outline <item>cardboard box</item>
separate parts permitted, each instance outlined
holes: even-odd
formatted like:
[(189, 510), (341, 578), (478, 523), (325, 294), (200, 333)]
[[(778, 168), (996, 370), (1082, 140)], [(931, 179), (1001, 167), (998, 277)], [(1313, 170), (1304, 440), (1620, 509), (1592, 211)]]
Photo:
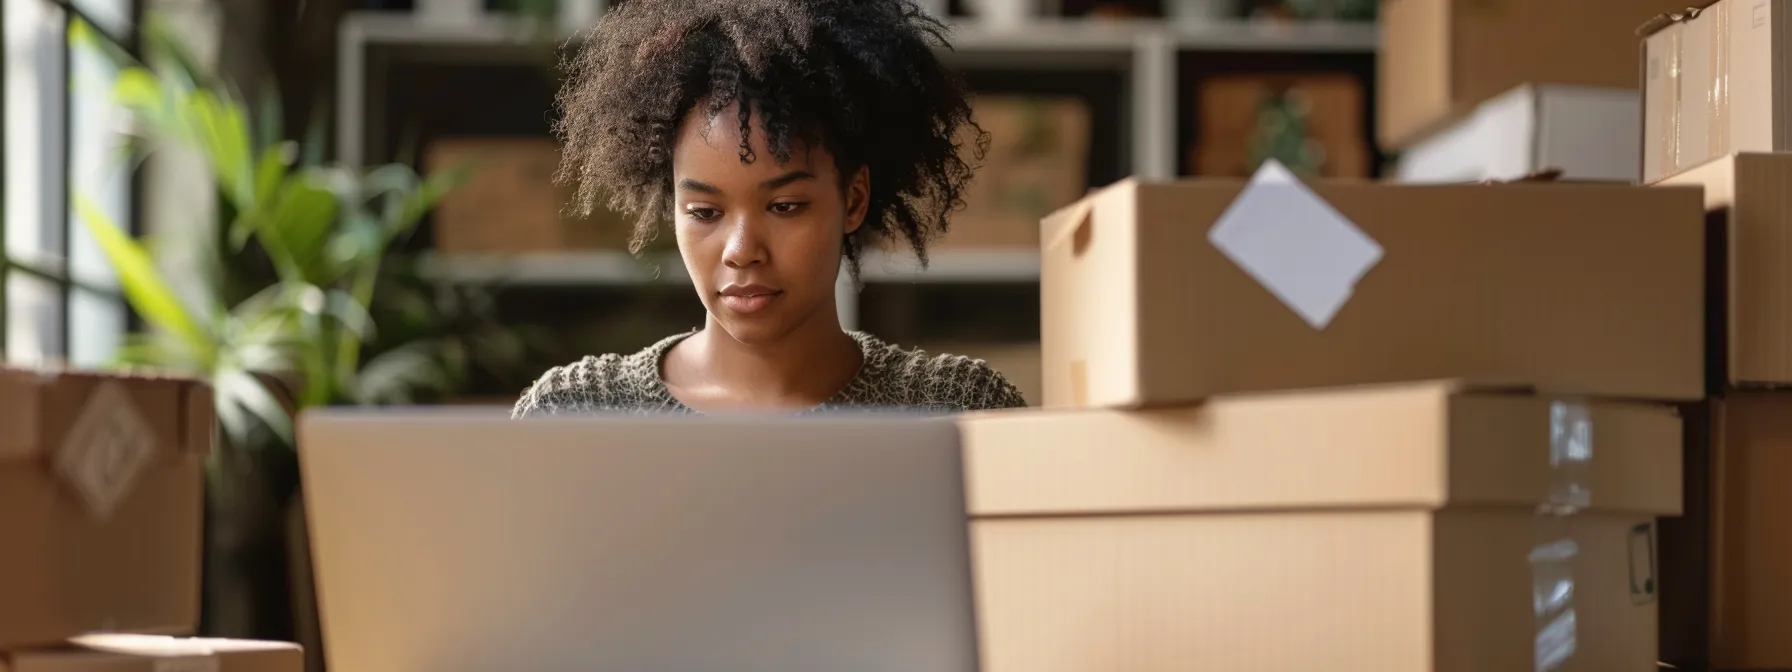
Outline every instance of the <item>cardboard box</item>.
[(1683, 474), (1683, 506), (1680, 516), (1661, 518), (1658, 522), (1659, 544), (1658, 562), (1660, 618), (1659, 658), (1664, 668), (1686, 670), (1710, 670), (1711, 554), (1711, 437), (1711, 405), (1708, 401), (1678, 405), (1684, 425)]
[(1397, 181), (1409, 183), (1451, 183), (1517, 179), (1549, 169), (1561, 170), (1564, 180), (1636, 182), (1640, 157), (1640, 96), (1637, 90), (1560, 85), (1524, 85), (1483, 103), (1465, 118), (1403, 151), (1397, 167)]
[(1787, 488), (1786, 475), (1792, 472), (1792, 392), (1737, 392), (1713, 403), (1712, 529), (1710, 662), (1713, 669), (1792, 669), (1792, 640), (1785, 636), (1787, 624), (1792, 622), (1792, 488)]
[(1644, 104), (1642, 180), (1651, 183), (1731, 153), (1792, 150), (1792, 110), (1786, 98), (1792, 90), (1792, 56), (1784, 50), (1788, 30), (1792, 30), (1792, 7), (1784, 0), (1721, 1), (1703, 0), (1648, 21), (1638, 32), (1645, 35), (1642, 45), (1642, 73)]
[(301, 672), (305, 669), (303, 650), (295, 644), (246, 640), (208, 639), (180, 639), (163, 637), (106, 635), (80, 639), (82, 644), (39, 650), (0, 652), (0, 672)]
[(1739, 154), (1714, 161), (1659, 182), (1664, 186), (1701, 186), (1712, 218), (1714, 276), (1711, 280), (1713, 376), (1721, 377), (1720, 383), (1740, 387), (1778, 386), (1792, 384), (1792, 271), (1783, 252), (1792, 247), (1792, 204), (1784, 197), (1792, 179), (1792, 154)]
[(1199, 120), (1192, 164), (1197, 175), (1211, 177), (1246, 177), (1256, 170), (1264, 153), (1256, 145), (1269, 142), (1275, 134), (1294, 126), (1302, 128), (1303, 145), (1295, 151), (1305, 160), (1292, 162), (1286, 152), (1278, 158), (1304, 175), (1346, 178), (1366, 178), (1372, 174), (1370, 153), (1364, 139), (1365, 94), (1361, 83), (1353, 75), (1254, 75), (1205, 78), (1199, 91)]
[(55, 644), (70, 636), (97, 630), (176, 634), (190, 633), (198, 623), (205, 460), (213, 440), (212, 392), (207, 385), (184, 379), (40, 372), (0, 368), (0, 503), (0, 589), (0, 647)]
[[(1323, 202), (1314, 203), (1300, 182), (1266, 185), (1243, 200), (1244, 182), (1211, 180), (1154, 183), (1128, 179), (1046, 219), (1042, 256), (1042, 342), (1044, 406), (1129, 407), (1187, 403), (1226, 393), (1446, 378), (1532, 384), (1553, 392), (1659, 399), (1699, 399), (1704, 391), (1704, 225), (1700, 192), (1590, 183), (1414, 186), (1319, 180), (1309, 187)], [(1335, 278), (1345, 264), (1328, 208), (1380, 247), (1380, 257), (1347, 284), (1319, 286), (1343, 301), (1326, 323), (1313, 320), (1270, 286), (1294, 280), (1298, 289), (1313, 290), (1313, 278)], [(1248, 271), (1213, 242), (1226, 218), (1240, 227), (1224, 232), (1251, 245), (1256, 271)]]
[[(966, 157), (978, 169), (964, 196), (965, 208), (953, 214), (951, 230), (933, 249), (1035, 248), (1039, 239), (1039, 219), (1084, 195), (1088, 187), (1087, 169), (1091, 134), (1090, 111), (1081, 99), (992, 95), (975, 98), (973, 118), (990, 136), (990, 145), (981, 165)], [(965, 147), (973, 146), (969, 137), (960, 139)]]
[(431, 171), (469, 165), (473, 172), (466, 183), (444, 196), (432, 215), (437, 250), (446, 253), (499, 253), (550, 252), (595, 249), (626, 250), (634, 221), (600, 207), (588, 220), (568, 216), (575, 190), (569, 185), (556, 185), (553, 179), (560, 160), (558, 143), (550, 139), (520, 138), (463, 138), (440, 140), (429, 144), (424, 166)]
[[(1561, 670), (1651, 669), (1657, 657), (1653, 517), (1681, 510), (1681, 423), (1669, 407), (1639, 403), (1567, 403), (1533, 395), (1440, 382), (1218, 397), (1200, 406), (1144, 411), (1089, 410), (980, 414), (962, 421), (984, 669), (993, 672), (1079, 670), (1531, 670), (1541, 622), (1533, 609), (1534, 591), (1571, 579), (1576, 649)], [(1566, 517), (1537, 515), (1539, 502), (1562, 502), (1564, 492), (1577, 492), (1587, 508)], [(1579, 545), (1570, 558), (1536, 553), (1565, 539)]]
[(1382, 0), (1379, 21), (1381, 38), (1378, 62), (1378, 139), (1385, 150), (1403, 149), (1467, 114), (1481, 103), (1527, 82), (1621, 88), (1637, 87), (1634, 28), (1654, 14), (1685, 8), (1686, 0), (1492, 0), (1478, 3), (1452, 0)]

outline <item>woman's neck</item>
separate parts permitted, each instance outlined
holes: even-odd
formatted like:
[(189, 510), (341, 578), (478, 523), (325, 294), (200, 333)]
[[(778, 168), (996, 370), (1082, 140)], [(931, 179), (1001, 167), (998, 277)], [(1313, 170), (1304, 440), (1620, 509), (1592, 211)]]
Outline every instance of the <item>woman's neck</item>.
[(711, 319), (704, 328), (675, 347), (664, 374), (668, 386), (684, 404), (698, 410), (736, 408), (808, 408), (823, 402), (848, 385), (863, 363), (863, 354), (855, 339), (831, 320), (817, 320), (790, 333), (775, 342), (749, 344), (737, 340)]

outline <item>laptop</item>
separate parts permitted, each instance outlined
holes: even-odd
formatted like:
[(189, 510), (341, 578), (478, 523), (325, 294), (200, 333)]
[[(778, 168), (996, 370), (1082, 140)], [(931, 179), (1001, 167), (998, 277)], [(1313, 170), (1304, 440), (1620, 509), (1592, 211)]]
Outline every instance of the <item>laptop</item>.
[(586, 671), (971, 672), (977, 667), (975, 622), (961, 461), (956, 430), (948, 419), (885, 416), (794, 418), (587, 417), (513, 421), (500, 414), (459, 410), (314, 411), (302, 420), (299, 440), (325, 654), (331, 672)]

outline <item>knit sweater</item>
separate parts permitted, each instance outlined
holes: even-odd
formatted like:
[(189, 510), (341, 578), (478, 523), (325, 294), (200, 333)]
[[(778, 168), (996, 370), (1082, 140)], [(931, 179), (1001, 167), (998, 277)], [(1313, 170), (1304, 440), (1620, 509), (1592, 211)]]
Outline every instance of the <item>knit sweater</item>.
[[(935, 355), (891, 345), (862, 332), (849, 332), (863, 352), (863, 363), (853, 379), (830, 399), (804, 413), (834, 410), (867, 409), (949, 412), (1002, 409), (1026, 406), (1017, 389), (982, 360), (947, 354)], [(673, 397), (661, 375), (661, 367), (668, 350), (695, 331), (669, 337), (633, 354), (589, 356), (577, 362), (552, 369), (539, 378), (514, 406), (513, 418), (601, 412), (650, 413), (697, 413)]]

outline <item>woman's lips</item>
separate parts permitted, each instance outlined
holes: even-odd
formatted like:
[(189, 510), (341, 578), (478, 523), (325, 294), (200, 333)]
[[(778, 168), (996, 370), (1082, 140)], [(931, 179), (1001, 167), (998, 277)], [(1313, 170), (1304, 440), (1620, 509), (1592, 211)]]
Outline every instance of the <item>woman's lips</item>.
[(721, 297), (722, 303), (732, 312), (744, 315), (755, 313), (764, 310), (770, 306), (775, 299), (781, 296), (783, 292), (766, 289), (752, 288), (737, 290), (724, 290)]

